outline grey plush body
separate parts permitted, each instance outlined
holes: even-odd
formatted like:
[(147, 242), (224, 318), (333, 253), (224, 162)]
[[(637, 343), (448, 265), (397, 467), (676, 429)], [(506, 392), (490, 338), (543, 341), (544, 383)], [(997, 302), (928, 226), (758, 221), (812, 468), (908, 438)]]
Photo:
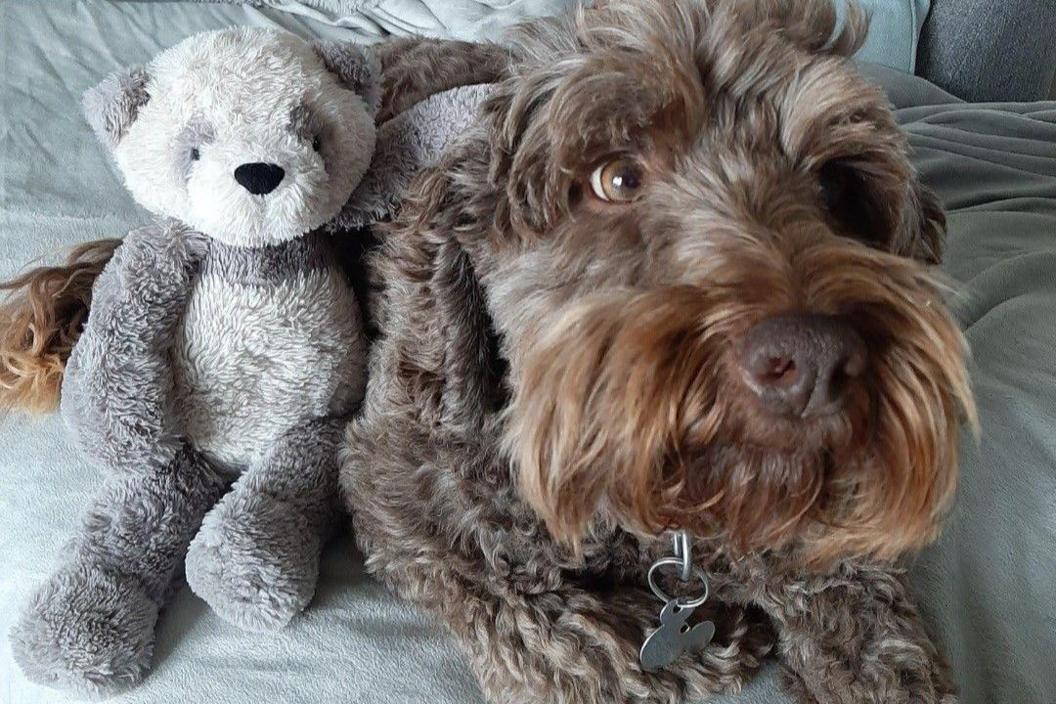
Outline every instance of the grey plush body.
[[(337, 449), (342, 429), (364, 395), (366, 357), (365, 323), (338, 250), (337, 224), (364, 225), (388, 213), (401, 186), (468, 122), (483, 88), (456, 89), (417, 103), (412, 95), (388, 96), (415, 104), (375, 130), (373, 118), (381, 106), (380, 61), (353, 45), (314, 45), (278, 32), (234, 29), (194, 36), (141, 69), (108, 79), (85, 98), (88, 115), (114, 154), (130, 189), (160, 215), (155, 224), (129, 232), (95, 284), (91, 312), (67, 365), (60, 406), (78, 449), (105, 473), (105, 483), (54, 573), (37, 592), (11, 635), (15, 657), (31, 680), (91, 696), (108, 695), (137, 681), (150, 665), (156, 619), (183, 567), (190, 587), (223, 618), (250, 631), (282, 628), (309, 603), (314, 593), (322, 544), (343, 513), (337, 492)], [(437, 75), (436, 90), (490, 76), (487, 65), (472, 73)], [(435, 61), (461, 49), (432, 42)], [(395, 71), (406, 70), (391, 54), (385, 58)], [(233, 81), (234, 66), (246, 73)]]
[[(186, 557), (186, 576), (194, 591), (228, 621), (252, 631), (279, 629), (306, 606), (314, 593), (321, 545), (338, 518), (336, 452), (340, 429), (363, 392), (365, 341), (358, 305), (329, 241), (312, 235), (311, 247), (299, 240), (228, 256), (230, 251), (172, 220), (131, 232), (96, 284), (92, 314), (68, 364), (61, 407), (79, 450), (109, 472), (103, 492), (92, 506), (62, 568), (37, 595), (13, 636), (18, 659), (32, 679), (79, 690), (106, 689), (132, 682), (149, 661), (156, 618)], [(276, 265), (277, 254), (299, 248)]]
[[(497, 704), (680, 704), (739, 689), (770, 651), (782, 661), (792, 693), (801, 704), (948, 704), (956, 699), (946, 670), (890, 556), (929, 539), (955, 454), (958, 400), (968, 407), (960, 334), (939, 303), (924, 270), (939, 250), (941, 215), (914, 176), (884, 98), (845, 62), (862, 30), (859, 16), (840, 34), (829, 2), (649, 1), (642, 0), (536, 24), (517, 36), (511, 74), (488, 103), (481, 123), (416, 183), (374, 261), (380, 284), (377, 315), (383, 335), (371, 352), (364, 411), (352, 421), (343, 453), (341, 482), (368, 569), (400, 595), (437, 614), (464, 648), (487, 701)], [(739, 350), (755, 323), (802, 308), (824, 312), (856, 310), (846, 324), (868, 326), (884, 345), (870, 350), (868, 372), (847, 382), (848, 395), (819, 417), (788, 417), (764, 405), (739, 375)], [(696, 564), (710, 581), (710, 597), (692, 619), (715, 621), (715, 640), (656, 673), (642, 671), (638, 649), (658, 625), (661, 605), (645, 583), (649, 566), (671, 548), (667, 529), (689, 530)], [(866, 166), (850, 212), (874, 207), (865, 222), (848, 217), (836, 195), (826, 205), (813, 162), (851, 153)], [(916, 451), (910, 458), (875, 455), (872, 443)], [(667, 573), (667, 593), (699, 594)], [(912, 420), (889, 440), (890, 417)], [(895, 376), (883, 372), (894, 359), (906, 359)], [(869, 505), (868, 522), (854, 512)]]
[[(132, 672), (149, 650), (154, 621), (193, 537), (195, 545), (187, 557), (187, 576), (196, 591), (231, 622), (256, 631), (280, 627), (306, 606), (314, 592), (319, 548), (335, 517), (335, 445), (339, 420), (362, 397), (364, 341), (358, 306), (329, 242), (312, 236), (314, 261), (301, 240), (227, 257), (228, 249), (172, 220), (131, 232), (96, 284), (92, 315), (70, 360), (63, 388), (62, 410), (79, 450), (109, 472), (108, 488), (94, 506), (63, 570), (63, 594), (42, 591), (34, 603), (42, 618), (35, 626), (57, 628), (69, 618), (86, 625), (85, 645), (102, 643), (115, 624), (82, 613), (54, 612), (68, 590), (79, 592), (86, 608), (97, 609), (132, 594), (136, 622), (127, 624), (132, 646), (118, 658), (102, 647), (93, 653), (100, 661), (77, 663), (86, 670)], [(276, 250), (302, 249), (275, 266)], [(59, 666), (38, 653), (31, 666)], [(263, 412), (269, 398), (283, 404), (276, 413)], [(243, 383), (230, 385), (226, 375), (234, 371)], [(277, 303), (283, 304), (281, 321), (274, 318)], [(255, 268), (259, 280), (246, 280)], [(32, 641), (24, 629), (19, 640)]]
[(238, 472), (268, 454), (272, 439), (281, 437), (308, 419), (346, 415), (363, 396), (366, 350), (360, 311), (330, 236), (318, 233), (263, 249), (234, 248), (213, 242), (189, 291), (177, 331), (174, 351), (174, 410), (189, 440), (213, 461)]

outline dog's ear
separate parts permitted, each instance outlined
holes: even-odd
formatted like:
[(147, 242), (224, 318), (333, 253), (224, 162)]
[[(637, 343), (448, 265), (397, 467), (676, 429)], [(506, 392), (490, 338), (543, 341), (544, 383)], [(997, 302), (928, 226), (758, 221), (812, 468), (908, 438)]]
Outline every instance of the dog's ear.
[(467, 214), (481, 206), (469, 192), (461, 192), (458, 183), (478, 182), (479, 175), (468, 176), (461, 169), (474, 168), (471, 145), (460, 145), (455, 155), (446, 155), (441, 163), (422, 172), (408, 190), (397, 218), (384, 229), (381, 249), (374, 257), (374, 267), (383, 289), (377, 300), (375, 319), (382, 330), (391, 329), (397, 320), (411, 315), (418, 322), (414, 327), (415, 339), (405, 341), (400, 373), (412, 383), (420, 386), (415, 398), (432, 399), (430, 408), (420, 408), (420, 413), (448, 431), (478, 433), (487, 416), (503, 406), (505, 366), (500, 355), (500, 343), (487, 310), (484, 290), (470, 254), (459, 237), (474, 238), (482, 233), (467, 233), (464, 222), (484, 222)]
[(444, 369), (445, 383), (442, 395), (442, 410), (445, 427), (464, 428), (468, 433), (481, 426), (487, 414), (497, 411), (503, 404), (502, 380), (505, 373), (505, 366), (500, 355), (499, 341), (487, 309), (484, 293), (468, 254), (456, 241), (452, 240), (438, 247), (431, 287), (436, 293), (439, 318), (444, 322)]
[(941, 260), (943, 252), (946, 227), (946, 218), (942, 207), (934, 193), (914, 177), (908, 186), (901, 219), (896, 236), (896, 245), (898, 252), (904, 256), (908, 256), (930, 265), (938, 264)]
[(381, 105), (381, 64), (377, 56), (369, 48), (349, 42), (317, 40), (311, 45), (328, 70), (337, 76), (342, 85), (361, 96), (366, 104), (371, 115), (377, 115)]
[(139, 110), (151, 99), (147, 90), (149, 76), (143, 68), (137, 67), (111, 74), (83, 94), (82, 105), (85, 117), (100, 140), (111, 150), (117, 146), (137, 117)]

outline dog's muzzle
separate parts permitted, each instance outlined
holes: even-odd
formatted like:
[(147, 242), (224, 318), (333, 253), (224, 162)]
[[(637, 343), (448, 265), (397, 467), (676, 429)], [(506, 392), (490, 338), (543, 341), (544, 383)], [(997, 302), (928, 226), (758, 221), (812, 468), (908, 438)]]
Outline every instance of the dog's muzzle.
[[(515, 388), (507, 418), (506, 446), (518, 469), (521, 491), (557, 537), (574, 544), (600, 512), (633, 532), (649, 536), (678, 527), (701, 533), (724, 532), (735, 550), (758, 550), (800, 543), (818, 559), (865, 552), (890, 557), (930, 541), (955, 484), (959, 421), (972, 413), (961, 334), (917, 265), (888, 257), (881, 262), (892, 270), (889, 281), (854, 269), (854, 248), (840, 267), (826, 267), (802, 296), (815, 312), (793, 313), (750, 300), (735, 288), (719, 292), (686, 285), (588, 295), (566, 307), (529, 347), (518, 369), (511, 370)], [(875, 269), (877, 255), (867, 254), (867, 264)], [(842, 253), (829, 251), (825, 265)]]

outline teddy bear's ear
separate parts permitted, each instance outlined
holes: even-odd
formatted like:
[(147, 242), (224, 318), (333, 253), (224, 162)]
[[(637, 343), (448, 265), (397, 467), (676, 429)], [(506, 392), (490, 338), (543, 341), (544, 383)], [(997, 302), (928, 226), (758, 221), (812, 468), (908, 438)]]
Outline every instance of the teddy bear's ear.
[(358, 94), (364, 99), (372, 115), (376, 115), (380, 108), (381, 96), (381, 68), (380, 61), (368, 48), (348, 42), (334, 41), (315, 41), (312, 46), (329, 71), (335, 74), (346, 87)]
[(112, 149), (117, 146), (137, 117), (139, 109), (149, 101), (149, 95), (146, 88), (149, 76), (143, 68), (133, 68), (111, 74), (97, 85), (87, 90), (82, 97), (82, 104), (85, 117), (101, 141)]

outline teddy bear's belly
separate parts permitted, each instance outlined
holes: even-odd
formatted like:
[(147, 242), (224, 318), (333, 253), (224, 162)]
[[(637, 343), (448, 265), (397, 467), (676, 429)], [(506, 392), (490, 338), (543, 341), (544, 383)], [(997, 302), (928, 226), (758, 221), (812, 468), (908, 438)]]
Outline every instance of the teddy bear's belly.
[(228, 471), (239, 472), (264, 454), (277, 437), (310, 419), (349, 411), (361, 399), (365, 383), (365, 348), (358, 304), (340, 271), (331, 268), (299, 273), (265, 286), (232, 282), (214, 274), (203, 274), (197, 280), (178, 331), (174, 362), (176, 410), (186, 434), (195, 446)]

